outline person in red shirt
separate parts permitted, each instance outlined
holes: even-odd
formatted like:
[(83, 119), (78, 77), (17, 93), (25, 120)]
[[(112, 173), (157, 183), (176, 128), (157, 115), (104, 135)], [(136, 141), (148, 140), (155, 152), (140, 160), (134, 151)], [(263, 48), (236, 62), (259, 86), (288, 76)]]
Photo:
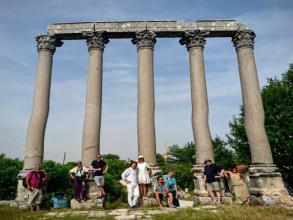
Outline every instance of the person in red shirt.
[(40, 205), (42, 201), (43, 197), (42, 187), (43, 187), (44, 182), (47, 178), (47, 173), (46, 173), (41, 170), (41, 166), (40, 164), (36, 164), (34, 170), (28, 173), (26, 180), (27, 188), (29, 191), (28, 205), (31, 207), (31, 211), (38, 210), (40, 210)]

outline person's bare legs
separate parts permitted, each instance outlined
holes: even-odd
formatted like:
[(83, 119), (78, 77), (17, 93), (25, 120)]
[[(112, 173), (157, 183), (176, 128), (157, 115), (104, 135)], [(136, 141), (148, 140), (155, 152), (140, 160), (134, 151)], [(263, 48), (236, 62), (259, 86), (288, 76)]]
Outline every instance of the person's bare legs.
[(173, 194), (172, 193), (168, 193), (168, 204), (170, 208), (173, 208)]
[(160, 199), (159, 194), (160, 193), (155, 193), (155, 198), (160, 208), (163, 207), (163, 206)]
[(139, 184), (139, 189), (141, 197), (143, 197), (144, 196), (143, 191), (143, 184)]
[(217, 201), (218, 204), (221, 204), (221, 191), (216, 191)]
[(213, 202), (216, 202), (216, 199), (213, 191), (212, 190), (208, 190), (208, 193), (211, 198)]
[(143, 195), (146, 199), (147, 195), (147, 184), (142, 184), (143, 194)]
[(105, 196), (104, 186), (103, 188), (103, 186), (99, 186), (98, 188), (100, 196), (102, 197)]
[(34, 205), (30, 205), (31, 212), (35, 212), (34, 211), (35, 206)]
[(36, 204), (36, 211), (39, 211), (40, 209), (40, 205), (38, 204)]

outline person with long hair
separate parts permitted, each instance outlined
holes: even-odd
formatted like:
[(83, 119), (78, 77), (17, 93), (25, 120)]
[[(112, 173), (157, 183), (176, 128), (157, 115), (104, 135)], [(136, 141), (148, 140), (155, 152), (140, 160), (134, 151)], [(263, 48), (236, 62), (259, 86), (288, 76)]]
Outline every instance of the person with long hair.
[(137, 168), (138, 172), (138, 181), (140, 192), (143, 197), (143, 199), (147, 198), (147, 185), (151, 183), (150, 177), (149, 175), (150, 167), (145, 161), (143, 155), (139, 155), (138, 160)]

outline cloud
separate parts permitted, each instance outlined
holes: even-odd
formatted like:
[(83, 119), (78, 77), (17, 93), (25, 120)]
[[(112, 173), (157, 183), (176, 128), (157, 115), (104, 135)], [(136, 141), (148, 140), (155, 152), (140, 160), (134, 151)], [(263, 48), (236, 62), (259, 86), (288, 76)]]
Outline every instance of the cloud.
[[(28, 1), (24, 2), (8, 1), (0, 3), (0, 39), (1, 43), (0, 58), (0, 100), (1, 104), (0, 113), (1, 120), (0, 133), (0, 151), (12, 156), (23, 158), (25, 136), (31, 110), (37, 60), (36, 44), (34, 40), (35, 35), (46, 30), (48, 23), (94, 20), (110, 20), (176, 19), (194, 21), (198, 18), (235, 18), (242, 22), (250, 24), (257, 35), (255, 46), (255, 53), (260, 82), (264, 86), (267, 77), (277, 76), (286, 71), (293, 57), (293, 50), (292, 6), (286, 1), (277, 4), (269, 1), (266, 5), (256, 0), (254, 4), (242, 3), (236, 7), (233, 1), (216, 2), (204, 1), (199, 2), (157, 1), (88, 1), (84, 2), (63, 0), (42, 2)], [(84, 115), (88, 68), (88, 53), (85, 41), (67, 41), (55, 52), (52, 78), (51, 107), (47, 127), (45, 146), (45, 158), (61, 161), (63, 157), (63, 152), (67, 152), (67, 160), (76, 160), (81, 158), (81, 144)], [(135, 158), (137, 154), (136, 112), (137, 104), (137, 54), (135, 46), (127, 39), (112, 40), (106, 47), (104, 54), (103, 108), (101, 138), (102, 153), (116, 153), (125, 158)], [(154, 52), (157, 151), (162, 152), (164, 143), (181, 145), (193, 140), (191, 124), (191, 101), (188, 53), (184, 47), (180, 46), (177, 39), (158, 39)], [(220, 39), (207, 39), (205, 50), (205, 64), (210, 114), (210, 126), (212, 135), (224, 136), (229, 131), (228, 124), (233, 115), (237, 115), (242, 101), (236, 54), (230, 38)]]

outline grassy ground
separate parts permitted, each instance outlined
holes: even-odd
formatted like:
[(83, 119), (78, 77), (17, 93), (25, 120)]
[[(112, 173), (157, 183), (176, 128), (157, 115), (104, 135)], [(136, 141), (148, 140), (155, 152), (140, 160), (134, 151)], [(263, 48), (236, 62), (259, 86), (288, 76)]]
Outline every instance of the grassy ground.
[(160, 220), (168, 220), (199, 220), (282, 220), (293, 219), (293, 209), (289, 209), (280, 207), (245, 207), (238, 205), (233, 205), (229, 206), (223, 206), (218, 208), (217, 211), (207, 210), (202, 209), (198, 210), (191, 210), (193, 209), (184, 210), (171, 214), (167, 216), (157, 216), (153, 219)]
[[(217, 210), (210, 210), (201, 208), (193, 209), (186, 209), (178, 210), (177, 212), (166, 215), (160, 215), (154, 216), (154, 219), (159, 220), (198, 220), (196, 219), (205, 220), (234, 220), (232, 219), (239, 220), (282, 220), (293, 219), (293, 209), (291, 209), (280, 207), (246, 207), (235, 205), (229, 206), (222, 206), (217, 208)], [(44, 218), (44, 214), (48, 213), (50, 211), (42, 211), (33, 213), (26, 211), (20, 210), (16, 208), (12, 208), (5, 206), (0, 206), (0, 219), (5, 220), (36, 219), (56, 219), (56, 217), (52, 218)], [(85, 216), (66, 216), (60, 219), (74, 220), (76, 219), (82, 220), (88, 218)], [(108, 220), (113, 219), (112, 215), (107, 217), (99, 217), (98, 219), (104, 220)], [(58, 212), (66, 210), (58, 210)], [(66, 209), (67, 211), (71, 209)]]

